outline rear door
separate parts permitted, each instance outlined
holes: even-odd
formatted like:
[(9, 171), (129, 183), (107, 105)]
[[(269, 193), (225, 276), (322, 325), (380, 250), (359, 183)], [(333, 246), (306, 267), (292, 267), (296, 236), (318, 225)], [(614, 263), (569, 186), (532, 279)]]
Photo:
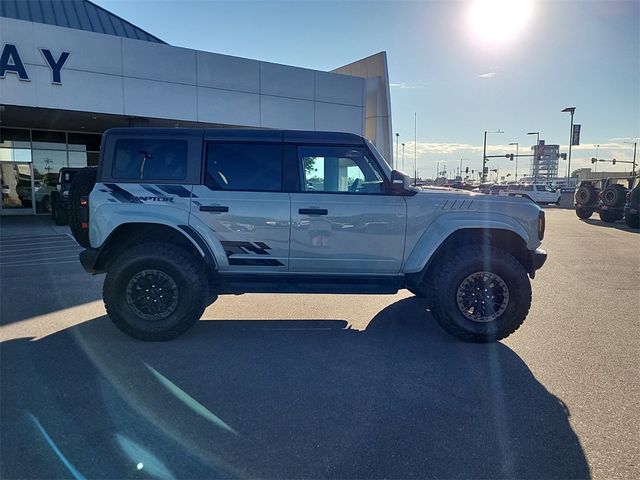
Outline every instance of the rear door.
[(282, 133), (267, 134), (259, 142), (246, 139), (219, 140), (214, 138), (205, 139), (204, 150), (204, 172), (202, 185), (193, 186), (190, 225), (206, 237), (212, 234), (221, 244), (226, 256), (226, 262), (222, 261), (218, 266), (220, 271), (265, 273), (277, 271), (287, 271), (289, 251), (290, 201), (288, 193), (284, 193), (282, 187), (283, 157)]
[(406, 202), (403, 196), (389, 195), (383, 173), (365, 146), (300, 145), (292, 147), (300, 180), (298, 192), (291, 193), (291, 238), (290, 271), (298, 273), (357, 274), (398, 274), (403, 260), (406, 223)]

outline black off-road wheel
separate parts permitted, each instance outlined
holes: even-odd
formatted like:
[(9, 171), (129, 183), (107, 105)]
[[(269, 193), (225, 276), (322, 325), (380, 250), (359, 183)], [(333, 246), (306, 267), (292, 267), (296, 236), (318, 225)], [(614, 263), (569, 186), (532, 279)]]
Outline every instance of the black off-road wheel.
[(56, 225), (64, 225), (68, 224), (68, 213), (66, 208), (62, 207), (60, 201), (56, 199), (52, 205), (52, 214)]
[(431, 307), (431, 312), (441, 327), (449, 334), (461, 340), (469, 342), (493, 342), (507, 337), (518, 329), (527, 316), (531, 302), (531, 285), (525, 269), (509, 252), (488, 246), (474, 245), (462, 249), (445, 260), (433, 279), (434, 298)]
[(163, 341), (175, 338), (182, 334), (198, 321), (211, 298), (203, 265), (191, 254), (179, 246), (161, 243), (145, 243), (129, 249), (119, 256), (108, 269), (103, 288), (103, 297), (108, 316), (121, 331), (134, 338), (146, 341)]
[(576, 207), (576, 215), (581, 219), (587, 219), (591, 217), (593, 213), (593, 210), (587, 208), (581, 207)]
[(640, 215), (638, 214), (625, 214), (624, 218), (626, 225), (632, 228), (636, 229), (640, 228)]
[(85, 196), (88, 196), (95, 184), (96, 180), (96, 167), (87, 167), (78, 171), (71, 182), (69, 193), (68, 214), (68, 222), (73, 236), (78, 243), (85, 248), (90, 248), (89, 235), (88, 228), (82, 228), (80, 216), (80, 199)]
[(618, 218), (615, 214), (609, 211), (607, 211), (603, 210), (599, 212), (599, 216), (601, 220), (602, 221), (606, 223), (614, 223)]

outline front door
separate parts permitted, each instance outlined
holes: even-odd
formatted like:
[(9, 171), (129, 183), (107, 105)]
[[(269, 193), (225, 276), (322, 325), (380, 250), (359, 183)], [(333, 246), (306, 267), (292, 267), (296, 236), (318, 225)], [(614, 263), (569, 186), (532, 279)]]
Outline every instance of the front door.
[(282, 143), (251, 142), (247, 143), (211, 142), (206, 145), (205, 185), (197, 185), (193, 187), (190, 224), (198, 230), (205, 224), (223, 246), (229, 265), (219, 265), (220, 272), (242, 272), (265, 273), (287, 271), (289, 255), (290, 195), (282, 191), (282, 174), (283, 152)]
[(290, 271), (298, 273), (369, 274), (398, 274), (403, 261), (406, 218), (406, 200), (401, 196), (386, 194), (382, 174), (366, 149), (362, 147), (318, 146), (299, 146), (297, 150), (298, 166), (301, 178), (301, 192), (291, 193), (291, 230)]
[(21, 215), (34, 213), (35, 190), (36, 190), (33, 179), (31, 164), (27, 163), (7, 162), (0, 161), (0, 184), (2, 192), (2, 200), (0, 206), (0, 214), (5, 215)]

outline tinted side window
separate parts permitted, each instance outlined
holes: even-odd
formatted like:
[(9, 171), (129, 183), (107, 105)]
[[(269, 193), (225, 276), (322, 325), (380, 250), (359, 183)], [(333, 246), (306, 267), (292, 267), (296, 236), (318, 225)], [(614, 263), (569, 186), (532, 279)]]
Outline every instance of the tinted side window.
[(187, 142), (183, 140), (137, 139), (124, 139), (116, 141), (114, 160), (112, 168), (112, 176), (116, 179), (141, 180), (182, 180), (186, 177), (187, 155)]
[(362, 148), (342, 147), (298, 147), (298, 154), (303, 176), (302, 190), (308, 192), (337, 192), (375, 194), (385, 192), (382, 177), (368, 158)]
[(283, 148), (281, 144), (253, 143), (209, 143), (207, 147), (206, 172), (206, 185), (217, 190), (275, 191), (282, 191), (282, 172)]

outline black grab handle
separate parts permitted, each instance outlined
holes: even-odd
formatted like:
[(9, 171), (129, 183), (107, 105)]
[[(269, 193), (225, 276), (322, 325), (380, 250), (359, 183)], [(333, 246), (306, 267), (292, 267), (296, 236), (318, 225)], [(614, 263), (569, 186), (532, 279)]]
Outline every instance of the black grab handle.
[(208, 205), (206, 206), (200, 206), (199, 209), (200, 211), (211, 212), (228, 212), (229, 208), (226, 206), (216, 206)]
[(327, 215), (329, 210), (325, 209), (303, 208), (302, 208), (300, 209), (299, 210), (299, 214), (308, 215)]

